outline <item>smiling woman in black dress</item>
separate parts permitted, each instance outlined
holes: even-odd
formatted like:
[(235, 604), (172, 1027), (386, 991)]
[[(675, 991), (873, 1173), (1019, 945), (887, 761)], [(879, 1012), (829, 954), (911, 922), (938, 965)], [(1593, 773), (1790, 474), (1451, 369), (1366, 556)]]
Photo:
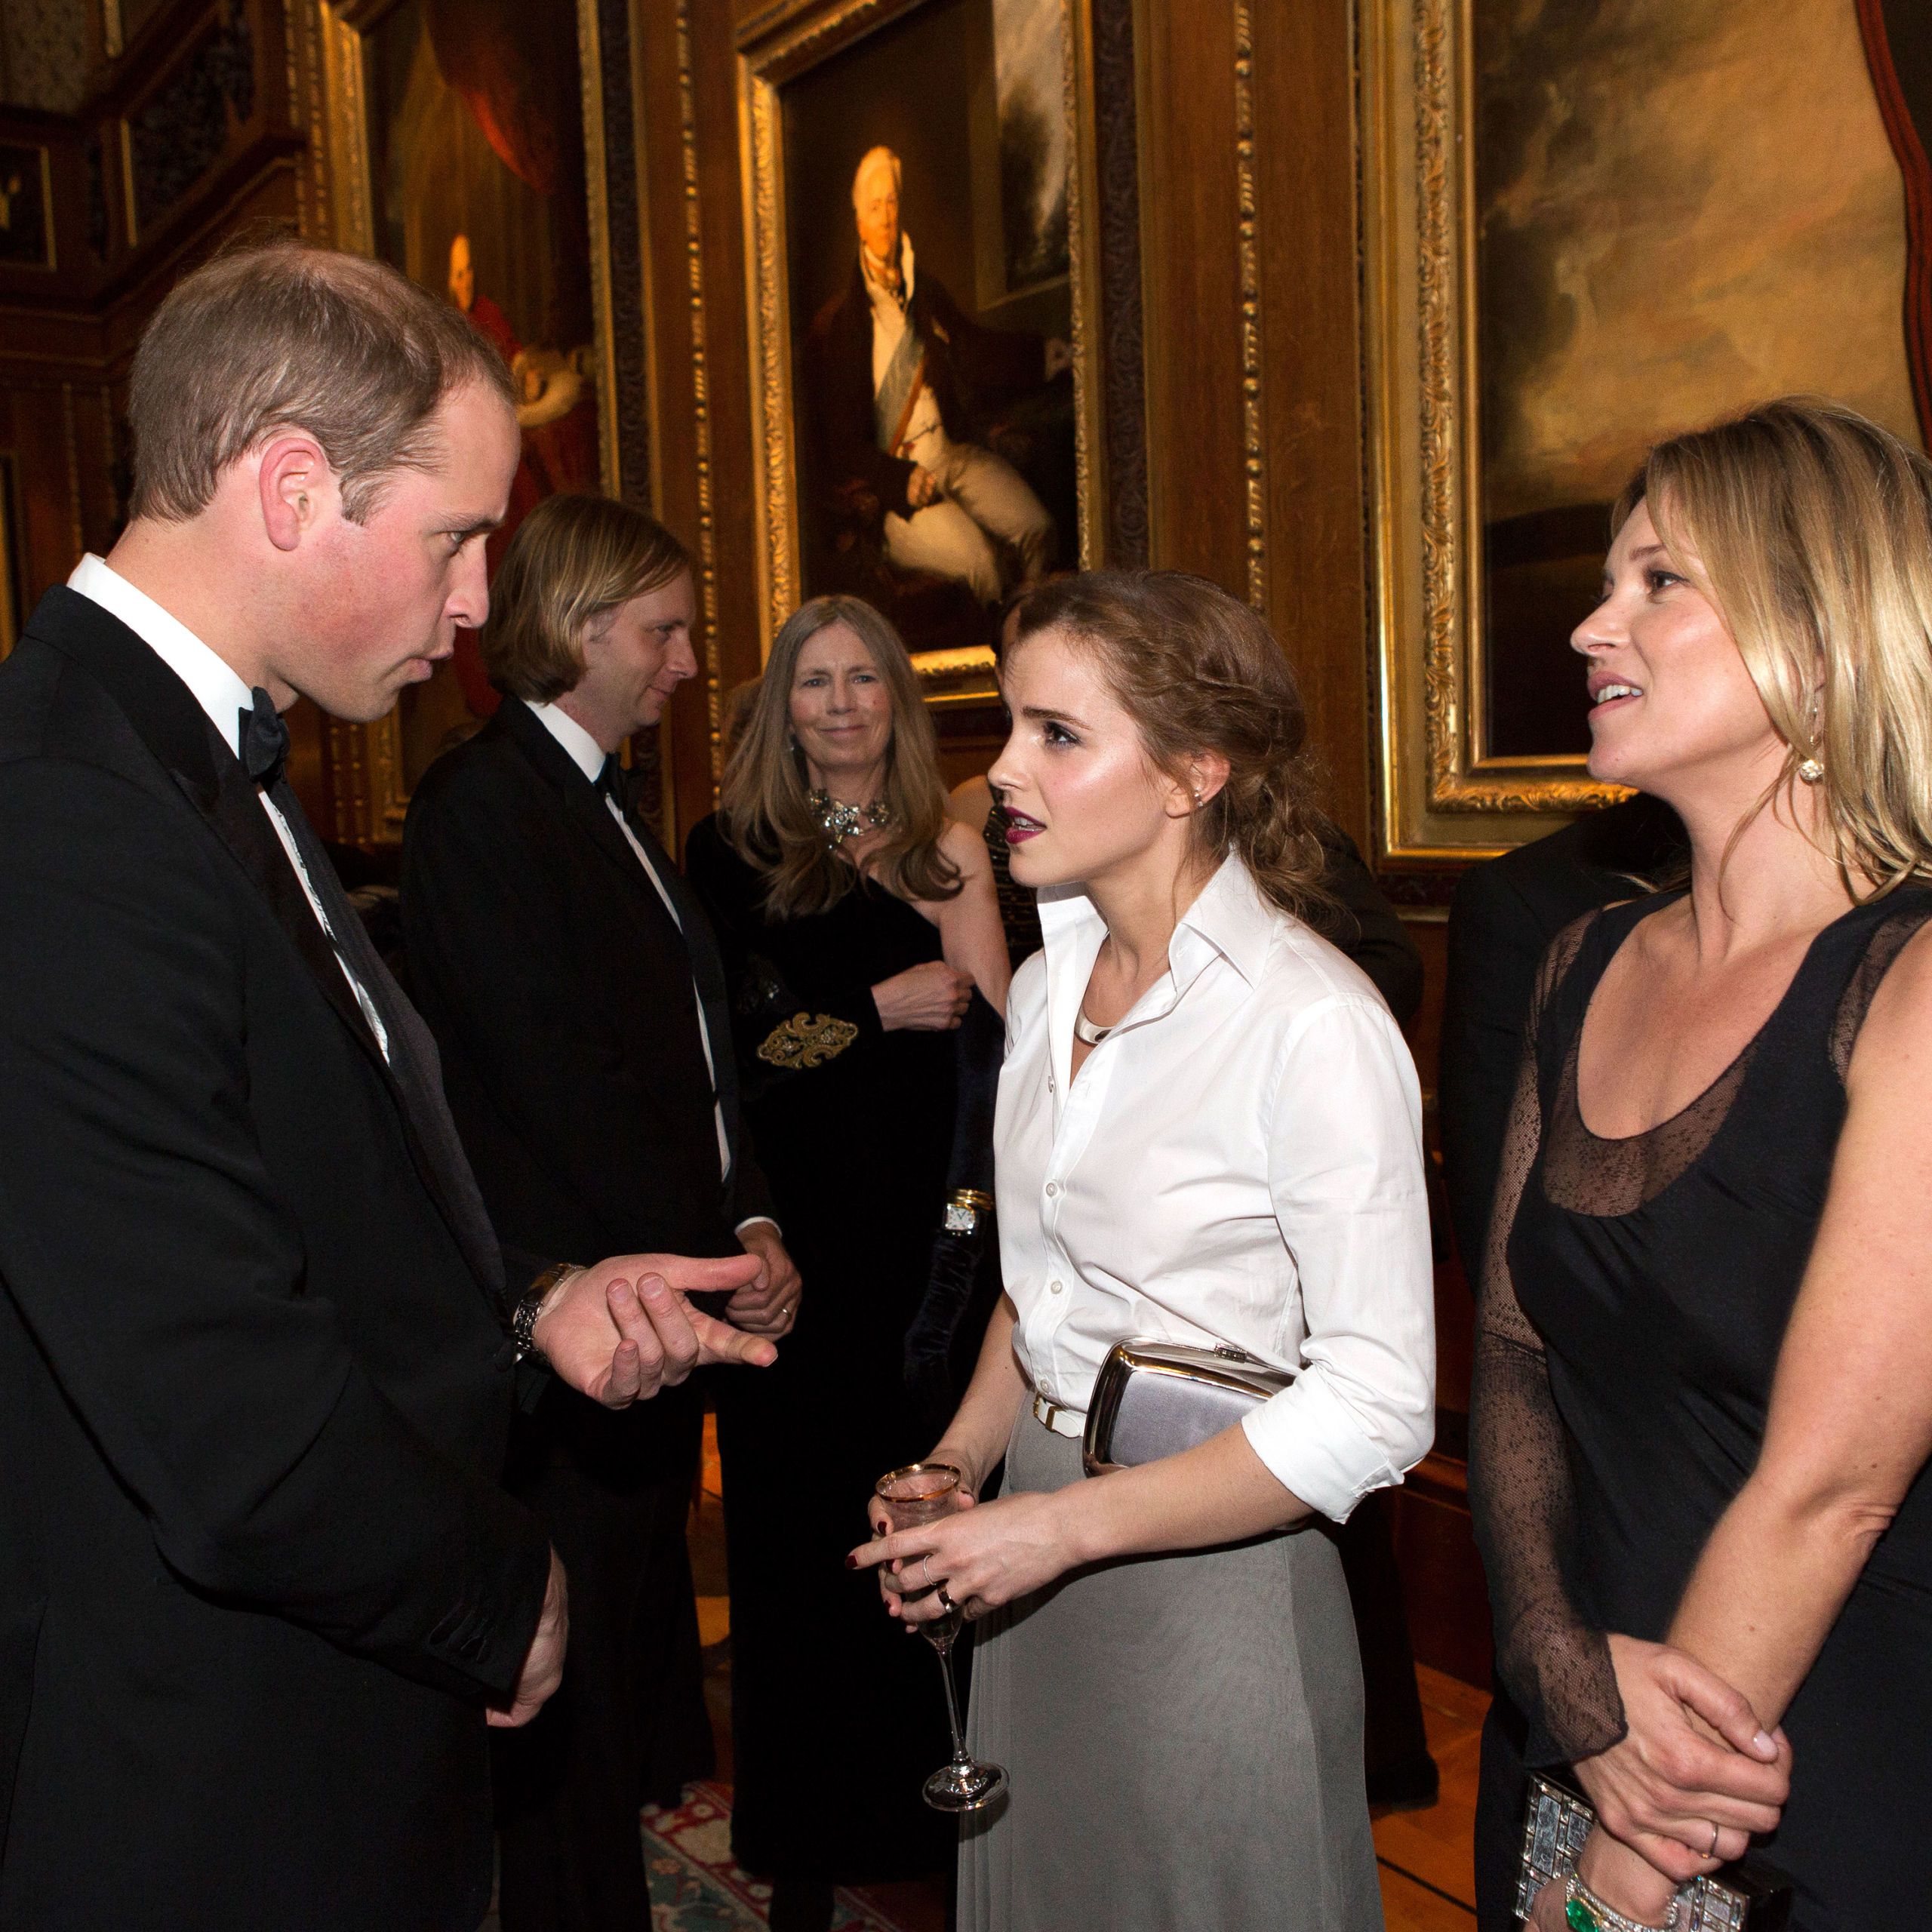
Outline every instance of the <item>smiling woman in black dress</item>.
[(716, 925), (731, 980), (747, 1117), (804, 1291), (796, 1327), (752, 1401), (717, 1386), (732, 1611), (735, 1856), (747, 1869), (775, 1881), (771, 1924), (780, 1932), (829, 1923), (832, 1885), (942, 1872), (952, 1862), (955, 1826), (921, 1803), (922, 1780), (947, 1752), (943, 1704), (931, 1657), (881, 1617), (872, 1577), (848, 1572), (843, 1558), (865, 1525), (860, 1503), (879, 1475), (919, 1455), (928, 1432), (906, 1395), (905, 1339), (927, 1286), (956, 1124), (955, 1030), (976, 993), (1003, 1013), (1009, 972), (987, 857), (978, 834), (947, 820), (932, 730), (897, 633), (871, 608), (853, 598), (817, 598), (783, 626), (726, 774), (723, 812), (693, 829), (687, 867)]
[[(1546, 960), (1499, 1189), (1478, 1350), (1471, 1491), (1496, 1608), (1500, 1669), (1529, 1718), (1531, 1764), (1572, 1763), (1601, 1821), (1583, 1856), (1569, 1924), (1664, 1924), (1678, 1884), (1740, 1854), (1751, 1832), (1795, 1885), (1796, 1932), (1862, 1932), (1911, 1915), (1932, 1798), (1932, 1112), (1924, 1104), (1932, 1023), (1932, 465), (1879, 428), (1834, 405), (1787, 401), (1659, 447), (1623, 503), (1599, 606), (1575, 632), (1593, 698), (1592, 771), (1675, 806), (1691, 841), (1690, 887), (1587, 915), (1561, 936)], [(1551, 1885), (1532, 1924), (1562, 1927), (1567, 1900)]]

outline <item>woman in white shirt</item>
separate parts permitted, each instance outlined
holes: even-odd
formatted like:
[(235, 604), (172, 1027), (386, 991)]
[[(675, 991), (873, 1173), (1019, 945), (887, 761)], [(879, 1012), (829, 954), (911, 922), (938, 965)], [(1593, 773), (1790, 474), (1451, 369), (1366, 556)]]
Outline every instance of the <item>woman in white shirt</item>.
[[(852, 1557), (945, 1589), (889, 1609), (916, 1623), (956, 1603), (986, 1623), (975, 1654), (973, 1749), (1010, 1770), (1010, 1795), (968, 1825), (961, 1857), (960, 1924), (976, 1932), (1217, 1927), (1360, 1932), (1383, 1923), (1363, 1782), (1360, 1667), (1341, 1567), (1318, 1519), (1342, 1520), (1366, 1493), (1398, 1481), (1429, 1445), (1434, 1407), (1432, 1278), (1416, 1074), (1398, 1029), (1367, 978), (1302, 921), (1322, 862), (1310, 825), (1303, 712), (1292, 675), (1262, 619), (1208, 583), (1176, 574), (1093, 574), (1037, 591), (1003, 675), (1014, 730), (991, 776), (1009, 811), (1014, 877), (1041, 891), (1046, 946), (1014, 979), (995, 1136), (1004, 1300), (961, 1407), (931, 1459), (958, 1466), (974, 1495), (1004, 1456), (1004, 1494), (925, 1527), (877, 1537)], [(1163, 1462), (1082, 1480), (1079, 1438), (1097, 1371), (1113, 1343), (1134, 1337), (1235, 1346), (1298, 1376), (1238, 1427)]]

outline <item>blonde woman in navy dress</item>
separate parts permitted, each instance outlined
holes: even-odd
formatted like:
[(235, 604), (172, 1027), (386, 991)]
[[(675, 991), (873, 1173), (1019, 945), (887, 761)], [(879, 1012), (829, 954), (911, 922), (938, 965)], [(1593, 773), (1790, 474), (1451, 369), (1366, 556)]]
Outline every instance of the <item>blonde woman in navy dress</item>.
[[(1011, 814), (1014, 876), (1041, 891), (1045, 947), (1014, 979), (995, 1137), (1005, 1297), (964, 1403), (931, 1458), (958, 1465), (974, 1495), (1004, 1457), (1001, 1497), (861, 1547), (853, 1559), (936, 1582), (981, 1626), (973, 1684), (973, 1749), (1010, 1770), (1009, 1795), (965, 1828), (959, 1923), (974, 1932), (1270, 1927), (1270, 1932), (1369, 1932), (1383, 1923), (1364, 1786), (1360, 1665), (1340, 1561), (1320, 1527), (1412, 1467), (1429, 1445), (1434, 1406), (1431, 1268), (1416, 1074), (1399, 1032), (1367, 978), (1304, 922), (1323, 860), (1309, 817), (1301, 703), (1278, 646), (1253, 611), (1198, 578), (1092, 573), (1035, 592), (1003, 671), (1014, 734), (991, 775)], [(1236, 1347), (1299, 1376), (1244, 1423), (1183, 1455), (1094, 1480), (1081, 1477), (1080, 1434), (1097, 1371), (1114, 1342), (1146, 1336)], [(888, 1607), (914, 1623), (940, 1611), (937, 1595), (904, 1604), (888, 1592)]]

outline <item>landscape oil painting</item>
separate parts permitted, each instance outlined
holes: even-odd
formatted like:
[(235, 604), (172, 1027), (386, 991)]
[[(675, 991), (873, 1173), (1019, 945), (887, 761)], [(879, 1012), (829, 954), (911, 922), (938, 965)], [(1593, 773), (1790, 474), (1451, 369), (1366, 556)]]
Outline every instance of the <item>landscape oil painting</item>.
[(1567, 638), (1595, 596), (1611, 504), (1652, 441), (1771, 396), (1798, 391), (1838, 397), (1919, 445), (1903, 315), (1908, 252), (1905, 186), (1882, 118), (1853, 0), (1473, 0), (1477, 356), (1483, 570), (1483, 750), (1492, 759), (1577, 753), (1588, 746), (1585, 706)]

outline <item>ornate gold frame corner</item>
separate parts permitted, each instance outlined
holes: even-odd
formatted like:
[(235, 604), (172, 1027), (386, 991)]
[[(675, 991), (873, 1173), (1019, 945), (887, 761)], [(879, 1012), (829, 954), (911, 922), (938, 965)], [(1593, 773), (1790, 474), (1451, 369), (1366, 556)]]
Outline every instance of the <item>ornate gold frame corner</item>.
[[(740, 168), (749, 299), (746, 308), (752, 395), (753, 462), (761, 491), (758, 564), (762, 656), (800, 598), (798, 466), (792, 435), (792, 322), (786, 279), (781, 91), (787, 83), (870, 32), (924, 4), (924, 0), (804, 0), (804, 5), (771, 6), (746, 21), (738, 30)], [(1084, 568), (1098, 563), (1105, 527), (1101, 401), (1094, 322), (1097, 315), (1098, 245), (1091, 226), (1097, 204), (1091, 22), (1087, 0), (1062, 0), (1063, 98), (1072, 131), (1069, 171), (1069, 245), (1080, 562)]]
[(1487, 857), (1558, 827), (1569, 816), (1628, 795), (1591, 779), (1581, 758), (1561, 755), (1498, 758), (1487, 752), (1480, 704), (1484, 672), (1480, 538), (1472, 78), (1469, 56), (1473, 0), (1362, 0), (1360, 74), (1363, 166), (1364, 375), (1367, 405), (1372, 600), (1377, 631), (1383, 858), (1397, 863)]
[[(337, 247), (371, 256), (375, 252), (375, 226), (363, 51), (363, 38), (387, 10), (380, 0), (310, 0), (319, 21), (329, 215), (324, 233)], [(575, 0), (580, 58), (600, 439), (600, 482), (605, 492), (615, 494), (620, 472), (602, 103), (602, 72), (595, 0)], [(410, 799), (404, 777), (399, 714), (394, 709), (368, 724), (327, 720), (326, 749), (334, 809), (334, 835), (346, 843), (390, 845), (400, 841)]]

